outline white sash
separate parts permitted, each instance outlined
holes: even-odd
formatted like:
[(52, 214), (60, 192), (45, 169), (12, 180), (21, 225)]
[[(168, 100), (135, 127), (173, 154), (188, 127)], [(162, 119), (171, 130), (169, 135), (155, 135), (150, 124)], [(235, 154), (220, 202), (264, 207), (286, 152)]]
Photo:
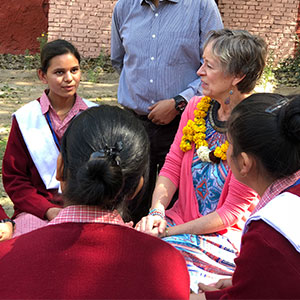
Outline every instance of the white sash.
[[(47, 122), (45, 117), (42, 113), (39, 101), (35, 100), (23, 106), (14, 113), (27, 148), (36, 167), (47, 189), (59, 189), (59, 183), (56, 179), (56, 165), (59, 152), (52, 135), (51, 130)], [(84, 99), (83, 100), (88, 107), (97, 106), (97, 104)]]
[(248, 230), (249, 222), (257, 220), (262, 220), (272, 227), (287, 239), (299, 253), (300, 251), (300, 235), (299, 231), (300, 225), (300, 220), (299, 216), (300, 208), (300, 197), (296, 195), (289, 192), (284, 192), (273, 199), (267, 204), (253, 215), (249, 217), (247, 221), (244, 229), (244, 233)]

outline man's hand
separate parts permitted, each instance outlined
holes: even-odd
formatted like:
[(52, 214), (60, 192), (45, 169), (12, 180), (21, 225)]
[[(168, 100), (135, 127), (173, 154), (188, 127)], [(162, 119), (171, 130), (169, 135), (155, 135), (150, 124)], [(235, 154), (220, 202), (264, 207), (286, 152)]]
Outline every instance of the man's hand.
[(157, 125), (165, 125), (170, 123), (179, 113), (175, 108), (175, 101), (172, 97), (172, 99), (169, 99), (161, 100), (155, 104), (147, 108), (151, 111), (148, 115), (148, 119), (150, 120)]

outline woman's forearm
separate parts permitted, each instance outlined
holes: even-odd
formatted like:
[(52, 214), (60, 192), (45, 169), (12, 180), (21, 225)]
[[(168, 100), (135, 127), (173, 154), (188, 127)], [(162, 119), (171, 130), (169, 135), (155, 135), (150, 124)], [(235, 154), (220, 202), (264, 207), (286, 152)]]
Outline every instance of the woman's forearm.
[(160, 209), (166, 209), (168, 206), (171, 200), (177, 189), (177, 188), (170, 179), (164, 176), (159, 176), (157, 180), (152, 199), (152, 204), (151, 209), (155, 208)]
[(172, 235), (185, 234), (207, 234), (216, 232), (222, 230), (226, 228), (222, 220), (217, 212), (213, 212), (209, 214), (183, 224), (168, 228), (168, 236)]

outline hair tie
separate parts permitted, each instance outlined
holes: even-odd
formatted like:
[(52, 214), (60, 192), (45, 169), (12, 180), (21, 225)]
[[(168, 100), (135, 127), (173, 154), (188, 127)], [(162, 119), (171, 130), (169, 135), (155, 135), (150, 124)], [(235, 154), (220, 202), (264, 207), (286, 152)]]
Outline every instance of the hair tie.
[(123, 146), (123, 145), (121, 141), (119, 142), (117, 142), (114, 147), (110, 147), (106, 144), (104, 148), (105, 149), (101, 149), (98, 151), (93, 152), (90, 156), (90, 160), (107, 157), (116, 162), (117, 165), (119, 166), (121, 162), (120, 155), (121, 150), (122, 152)]

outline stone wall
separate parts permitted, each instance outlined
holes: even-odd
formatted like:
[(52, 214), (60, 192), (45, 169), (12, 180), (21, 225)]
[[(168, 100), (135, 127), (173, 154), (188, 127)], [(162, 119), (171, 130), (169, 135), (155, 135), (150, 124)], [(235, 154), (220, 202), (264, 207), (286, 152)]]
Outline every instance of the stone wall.
[(36, 37), (40, 37), (43, 32), (47, 32), (48, 24), (47, 16), (48, 14), (48, 0), (24, 0), (20, 1), (10, 0), (0, 0), (0, 53), (2, 54), (6, 53), (15, 54), (24, 54), (28, 50), (33, 53), (39, 52), (39, 43)]

